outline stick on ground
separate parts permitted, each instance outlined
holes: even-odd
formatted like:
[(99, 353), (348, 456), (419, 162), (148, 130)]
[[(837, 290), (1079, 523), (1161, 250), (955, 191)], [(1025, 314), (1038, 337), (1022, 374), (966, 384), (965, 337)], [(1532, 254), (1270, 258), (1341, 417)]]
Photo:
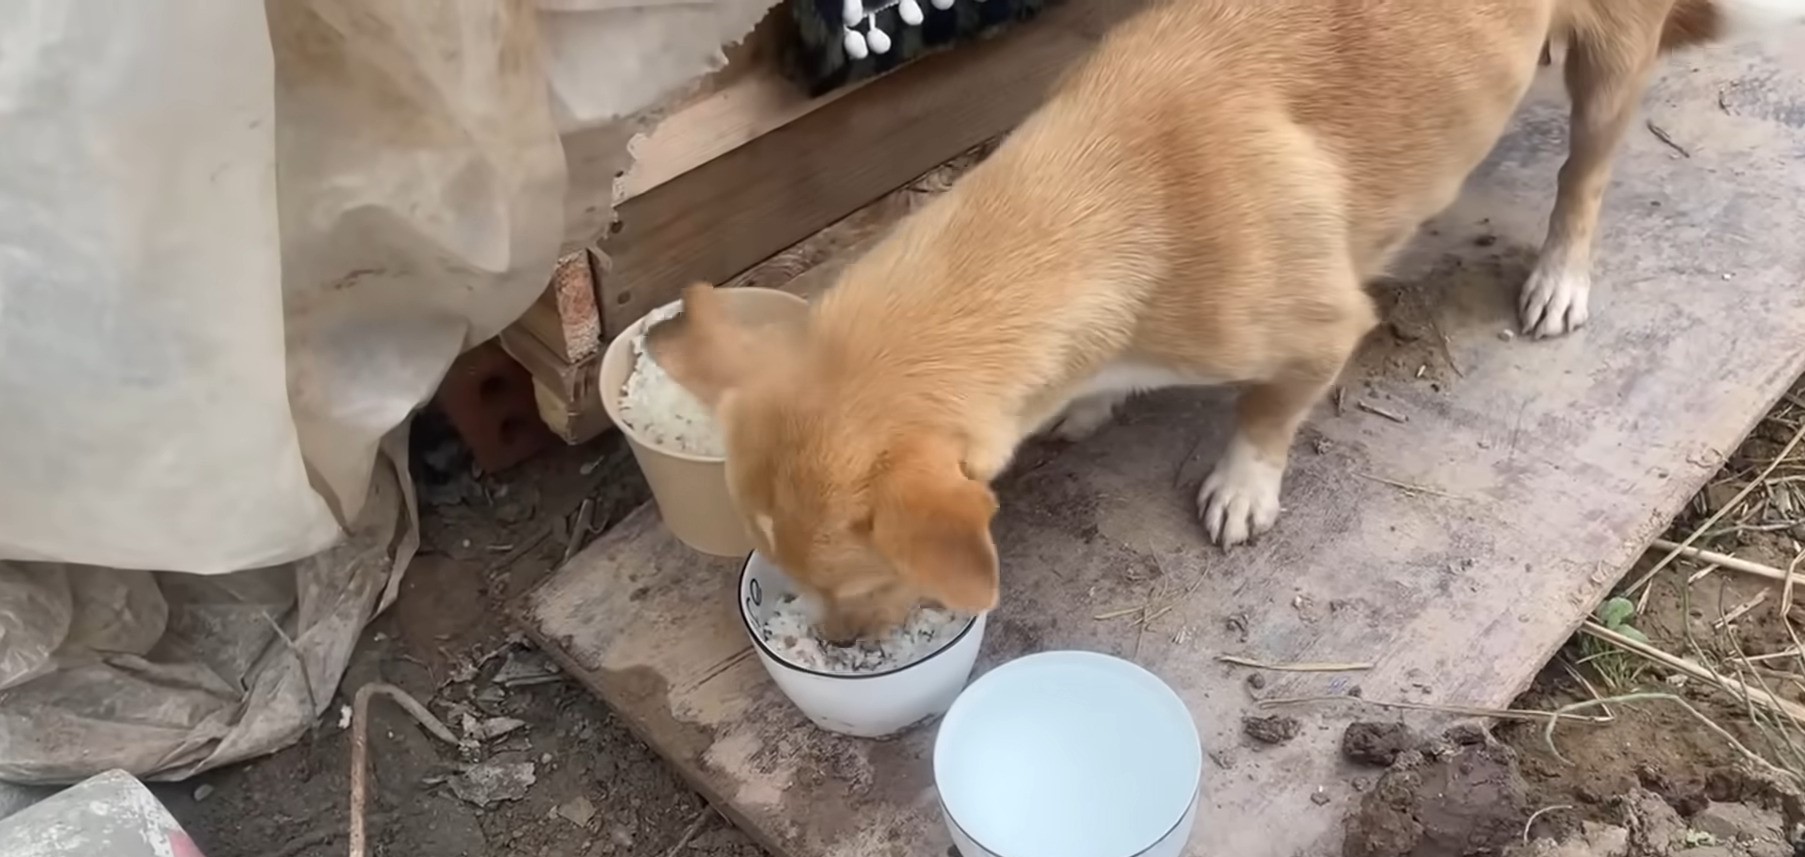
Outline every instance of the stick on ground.
[(1231, 655), (1218, 655), (1217, 660), (1224, 663), (1256, 669), (1287, 672), (1339, 672), (1371, 670), (1375, 665), (1368, 662), (1267, 662)]
[(448, 728), (420, 703), (400, 688), (384, 683), (373, 682), (360, 687), (354, 697), (352, 723), (349, 822), (349, 857), (365, 857), (367, 837), (365, 820), (368, 786), (368, 710), (371, 697), (379, 693), (392, 699), (434, 737), (456, 747), (458, 741)]
[(1648, 591), (1646, 587), (1655, 575), (1679, 556), (1681, 550), (1689, 547), (1718, 521), (1750, 495), (1760, 485), (1766, 480), (1779, 465), (1789, 459), (1791, 454), (1805, 436), (1805, 423), (1802, 423), (1782, 449), (1757, 476), (1692, 532), (1687, 538), (1668, 549), (1668, 553), (1623, 592), (1627, 593), (1642, 590), (1642, 597), (1638, 603), (1638, 614), (1646, 603)]
[(1580, 627), (1582, 632), (1694, 678), (1711, 683), (1751, 702), (1797, 720), (1805, 719), (1805, 706), (1776, 696), (1759, 688), (1752, 687), (1734, 678), (1723, 675), (1692, 661), (1668, 653), (1651, 645), (1637, 641), (1589, 620)]
[[(1678, 556), (1711, 564), (1730, 570), (1767, 578), (1777, 582), (1784, 581), (1788, 575), (1784, 570), (1768, 565), (1757, 563), (1734, 556), (1687, 546), (1665, 539), (1656, 539), (1650, 543), (1652, 547), (1675, 552)], [(1805, 577), (1800, 575), (1794, 575), (1795, 578)]]

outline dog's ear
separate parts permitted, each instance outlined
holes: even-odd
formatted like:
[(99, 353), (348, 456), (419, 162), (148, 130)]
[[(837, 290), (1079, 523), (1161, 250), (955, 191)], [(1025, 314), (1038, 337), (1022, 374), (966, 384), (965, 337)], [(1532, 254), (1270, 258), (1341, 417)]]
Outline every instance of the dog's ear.
[(743, 383), (750, 373), (757, 370), (764, 347), (748, 329), (732, 316), (713, 286), (700, 283), (689, 286), (683, 293), (681, 314), (655, 327), (647, 339), (647, 348), (654, 362), (689, 392), (711, 408), (716, 407), (724, 394)]
[(985, 612), (997, 606), (999, 592), (998, 556), (989, 529), (998, 505), (988, 485), (966, 476), (956, 455), (948, 447), (914, 445), (887, 460), (875, 482), (871, 527), (872, 543), (913, 586), (949, 609), (967, 613)]

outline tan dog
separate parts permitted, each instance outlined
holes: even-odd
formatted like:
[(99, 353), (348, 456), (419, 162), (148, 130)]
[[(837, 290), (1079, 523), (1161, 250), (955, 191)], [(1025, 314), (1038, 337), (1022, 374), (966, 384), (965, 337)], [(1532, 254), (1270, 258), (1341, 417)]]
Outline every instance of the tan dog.
[[(1542, 256), (1521, 294), (1521, 324), (1535, 337), (1563, 334), (1586, 321), (1591, 246), (1610, 164), (1661, 49), (1711, 39), (1731, 21), (1711, 0), (1180, 0), (1147, 10), (1120, 26), (988, 160), (853, 264), (816, 307), (800, 341), (763, 341), (736, 329), (705, 286), (686, 293), (688, 324), (670, 345), (671, 372), (718, 411), (729, 451), (731, 485), (760, 547), (827, 603), (826, 633), (841, 638), (890, 626), (922, 597), (968, 612), (992, 608), (998, 596), (997, 555), (988, 530), (996, 505), (989, 487), (1023, 439), (1043, 427), (1074, 438), (1098, 428), (1129, 393), (1176, 384), (1239, 384), (1238, 431), (1198, 494), (1203, 523), (1215, 541), (1232, 546), (1272, 526), (1280, 510), (1280, 484), (1295, 431), (1376, 320), (1363, 286), (1423, 222), (1453, 201), (1465, 179), (1498, 140), (1531, 82), (1546, 38), (1565, 42), (1572, 143)], [(1777, 11), (1805, 15), (1805, 0), (1764, 0)]]

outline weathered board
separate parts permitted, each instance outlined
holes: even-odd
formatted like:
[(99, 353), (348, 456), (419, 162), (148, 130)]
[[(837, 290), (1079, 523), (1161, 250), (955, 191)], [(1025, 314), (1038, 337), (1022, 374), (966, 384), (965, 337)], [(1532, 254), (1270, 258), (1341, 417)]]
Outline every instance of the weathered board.
[[(1223, 553), (1207, 546), (1194, 519), (1192, 495), (1227, 430), (1223, 394), (1169, 391), (1130, 406), (1118, 425), (1077, 446), (1031, 445), (999, 486), (1005, 507), (994, 529), (1003, 557), (1005, 596), (990, 625), (980, 669), (1032, 651), (1080, 647), (1130, 657), (1169, 681), (1191, 706), (1214, 762), (1191, 855), (1334, 855), (1354, 776), (1334, 749), (1355, 703), (1295, 707), (1305, 731), (1286, 746), (1256, 749), (1241, 738), (1240, 719), (1256, 707), (1243, 670), (1216, 661), (1222, 653), (1275, 661), (1374, 661), (1367, 673), (1274, 675), (1260, 694), (1274, 698), (1349, 694), (1357, 684), (1365, 700), (1496, 706), (1507, 704), (1805, 364), (1805, 108), (1805, 56), (1783, 63), (1729, 48), (1676, 61), (1649, 98), (1648, 118), (1687, 151), (1682, 155), (1639, 127), (1627, 144), (1603, 224), (1591, 327), (1553, 343), (1511, 339), (1513, 295), (1539, 239), (1564, 147), (1565, 111), (1557, 96), (1538, 95), (1453, 210), (1430, 226), (1397, 281), (1379, 287), (1392, 322), (1369, 343), (1337, 406), (1324, 405), (1299, 439), (1279, 527), (1254, 545)], [(881, 744), (839, 738), (811, 729), (768, 682), (733, 618), (734, 563), (702, 559), (677, 546), (647, 508), (631, 517), (529, 595), (521, 610), (533, 633), (733, 820), (780, 857), (897, 857), (945, 853), (928, 767), (932, 728)], [(1148, 604), (1153, 620), (1098, 618)]]

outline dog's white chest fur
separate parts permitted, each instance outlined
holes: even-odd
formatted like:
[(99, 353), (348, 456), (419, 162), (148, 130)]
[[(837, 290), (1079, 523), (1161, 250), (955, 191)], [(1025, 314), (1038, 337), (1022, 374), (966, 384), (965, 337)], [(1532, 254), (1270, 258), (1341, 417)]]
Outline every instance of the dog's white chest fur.
[(1123, 397), (1137, 393), (1175, 386), (1193, 386), (1217, 383), (1213, 380), (1179, 372), (1167, 367), (1147, 363), (1128, 361), (1118, 361), (1104, 365), (1095, 375), (1075, 387), (1071, 401), (1097, 396)]
[(1049, 411), (1030, 415), (1034, 418), (1025, 427), (1032, 433), (1048, 432), (1068, 440), (1076, 440), (1087, 436), (1109, 421), (1118, 405), (1133, 394), (1169, 387), (1210, 385), (1221, 381), (1177, 371), (1168, 367), (1137, 361), (1116, 361), (1105, 365), (1094, 374), (1064, 391), (1063, 397), (1049, 403)]

